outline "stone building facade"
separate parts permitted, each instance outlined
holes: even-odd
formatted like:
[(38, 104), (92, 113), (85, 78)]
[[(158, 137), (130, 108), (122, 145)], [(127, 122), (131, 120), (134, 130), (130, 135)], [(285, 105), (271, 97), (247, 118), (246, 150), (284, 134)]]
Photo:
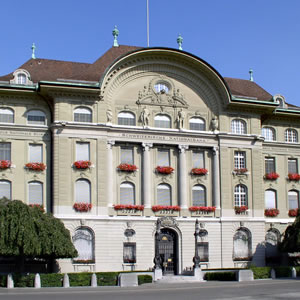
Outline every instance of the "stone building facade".
[(0, 196), (40, 205), (61, 219), (70, 232), (80, 256), (73, 260), (67, 259), (58, 261), (62, 272), (93, 271), (147, 270), (153, 267), (157, 219), (161, 221), (163, 235), (158, 245), (165, 273), (181, 274), (192, 266), (195, 253), (194, 231), (196, 218), (200, 221), (201, 238), (196, 245), (203, 268), (223, 268), (242, 267), (252, 263), (259, 266), (279, 257), (275, 247), (287, 225), (294, 220), (293, 215), (299, 204), (299, 167), (300, 149), (298, 137), (300, 128), (299, 108), (286, 103), (283, 96), (270, 94), (251, 80), (224, 78), (208, 63), (189, 53), (169, 48), (141, 48), (126, 46), (117, 46), (110, 49), (92, 64), (39, 59), (31, 59), (11, 74), (0, 77), (0, 161)]

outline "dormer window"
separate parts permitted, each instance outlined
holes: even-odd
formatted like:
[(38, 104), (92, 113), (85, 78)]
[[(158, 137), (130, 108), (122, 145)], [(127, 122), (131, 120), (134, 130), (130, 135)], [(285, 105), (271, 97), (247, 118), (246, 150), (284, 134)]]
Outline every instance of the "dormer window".
[(24, 84), (25, 86), (27, 79), (27, 78), (25, 74), (21, 73), (20, 72), (17, 76), (17, 83), (20, 84)]
[(23, 69), (18, 69), (13, 73), (14, 79), (10, 80), (11, 85), (12, 84), (25, 85), (31, 85), (33, 84), (30, 77), (30, 73), (27, 71)]

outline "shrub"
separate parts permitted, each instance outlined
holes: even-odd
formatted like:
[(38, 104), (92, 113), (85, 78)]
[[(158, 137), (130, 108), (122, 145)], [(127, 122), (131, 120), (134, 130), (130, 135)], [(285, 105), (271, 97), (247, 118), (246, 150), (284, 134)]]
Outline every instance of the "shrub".
[(35, 274), (25, 274), (15, 273), (14, 275), (13, 273), (14, 286), (17, 287), (34, 287), (34, 284)]
[(152, 283), (152, 276), (150, 275), (138, 275), (138, 285), (139, 285), (147, 283)]
[(64, 275), (62, 274), (50, 273), (52, 274), (40, 274), (41, 282), (41, 286), (44, 287), (62, 287), (63, 279)]
[(100, 286), (114, 286), (118, 285), (118, 272), (98, 272), (97, 274), (96, 272), (97, 280), (97, 285)]
[(80, 273), (71, 273), (67, 274), (69, 275), (70, 286), (90, 286), (91, 282), (91, 279), (92, 273), (84, 272)]
[(281, 266), (283, 267), (275, 267), (274, 269), (276, 273), (276, 276), (277, 278), (282, 277), (291, 277), (291, 267), (285, 266)]
[(6, 287), (7, 285), (7, 275), (0, 275), (0, 287)]
[(266, 279), (271, 277), (270, 272), (271, 274), (271, 270), (272, 268), (270, 267), (252, 267), (250, 268), (253, 272), (254, 279)]
[(236, 280), (236, 276), (235, 272), (207, 272), (204, 277), (205, 280), (210, 281), (216, 280), (217, 281), (234, 281)]

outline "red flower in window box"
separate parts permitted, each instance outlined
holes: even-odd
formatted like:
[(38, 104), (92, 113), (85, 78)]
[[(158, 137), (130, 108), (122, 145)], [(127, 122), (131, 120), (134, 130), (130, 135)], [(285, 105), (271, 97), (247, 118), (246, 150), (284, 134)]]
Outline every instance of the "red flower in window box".
[(201, 206), (193, 206), (188, 208), (190, 209), (188, 210), (193, 211), (197, 211), (210, 212), (214, 212), (216, 209), (216, 207), (212, 206), (213, 207)]
[(92, 204), (88, 203), (78, 202), (80, 203), (75, 203), (73, 206), (74, 209), (78, 212), (87, 212), (91, 210), (92, 206)]
[(279, 174), (275, 172), (273, 172), (265, 174), (264, 178), (267, 180), (277, 180), (275, 179), (279, 178)]
[(169, 174), (173, 173), (174, 170), (175, 169), (169, 166), (157, 166), (156, 169), (157, 172), (161, 174)]
[(76, 263), (79, 264), (91, 264), (95, 262), (94, 260), (86, 260), (78, 259), (74, 259), (73, 261), (76, 265)]
[(290, 209), (288, 213), (289, 216), (292, 217), (297, 217), (297, 216), (299, 213), (299, 209)]
[(242, 206), (235, 206), (234, 209), (236, 214), (240, 214), (246, 212), (248, 210), (248, 206), (244, 205)]
[(0, 160), (0, 169), (7, 169), (11, 167), (11, 161), (9, 160)]
[(289, 173), (288, 175), (288, 179), (291, 181), (299, 181), (300, 179), (300, 174), (294, 173)]
[(248, 170), (249, 169), (245, 168), (236, 169), (238, 168), (234, 169), (234, 172), (237, 174), (244, 174), (248, 172)]
[(40, 209), (43, 213), (45, 211), (42, 205), (36, 204), (30, 204), (28, 205), (33, 208), (37, 208)]
[(191, 174), (195, 175), (199, 175), (202, 176), (207, 174), (208, 172), (208, 170), (204, 168), (194, 168), (191, 170)]
[(87, 161), (79, 160), (81, 161), (77, 161), (73, 163), (73, 166), (77, 169), (87, 169), (91, 167), (91, 161)]
[(143, 211), (144, 209), (144, 205), (114, 205), (114, 209), (117, 210), (134, 210)]
[(181, 210), (180, 206), (168, 206), (158, 205), (154, 205), (156, 206), (152, 206), (152, 211), (155, 212), (163, 210), (168, 210), (179, 211)]
[(275, 217), (279, 214), (279, 210), (274, 208), (270, 209), (265, 209), (265, 216), (270, 217)]
[(25, 168), (35, 171), (39, 172), (40, 171), (44, 171), (46, 169), (46, 165), (44, 163), (40, 163), (36, 162), (37, 163), (29, 163), (25, 164)]
[(135, 172), (138, 168), (134, 165), (123, 163), (124, 164), (120, 164), (117, 168), (118, 170), (128, 172)]

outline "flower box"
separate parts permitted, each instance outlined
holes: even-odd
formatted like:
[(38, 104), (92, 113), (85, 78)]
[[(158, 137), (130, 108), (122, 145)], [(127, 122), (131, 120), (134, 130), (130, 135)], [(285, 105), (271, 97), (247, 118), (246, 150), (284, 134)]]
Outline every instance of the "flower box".
[(32, 208), (37, 208), (41, 210), (43, 213), (45, 211), (43, 206), (38, 204), (30, 204), (28, 205)]
[(245, 168), (236, 169), (238, 168), (234, 169), (234, 173), (237, 175), (243, 175), (247, 173), (249, 171), (247, 170), (249, 169)]
[(152, 211), (154, 212), (163, 211), (161, 210), (166, 211), (179, 211), (181, 210), (180, 206), (168, 206), (158, 205), (154, 205), (156, 206), (152, 206)]
[(73, 167), (77, 169), (87, 169), (91, 167), (91, 161), (86, 161), (80, 160), (82, 161), (77, 161), (73, 163)]
[(299, 209), (290, 209), (288, 213), (289, 217), (297, 217), (298, 213), (299, 213)]
[(74, 211), (81, 212), (87, 212), (91, 210), (92, 206), (92, 204), (88, 203), (78, 202), (80, 203), (75, 203), (73, 206), (73, 208), (76, 210)]
[(242, 206), (235, 206), (234, 209), (236, 214), (245, 214), (247, 212), (248, 208), (248, 206), (244, 205)]
[(299, 181), (300, 179), (300, 174), (294, 173), (289, 173), (288, 175), (288, 179), (291, 181)]
[(275, 179), (279, 178), (279, 174), (276, 173), (276, 172), (273, 172), (265, 174), (264, 179), (269, 180), (277, 180)]
[(270, 209), (265, 209), (265, 216), (270, 217), (275, 217), (279, 214), (279, 210), (274, 208)]
[(29, 163), (25, 164), (25, 168), (33, 171), (40, 172), (45, 170), (46, 169), (46, 165), (43, 163), (35, 162), (37, 163), (32, 162), (34, 163)]
[(133, 172), (137, 171), (138, 168), (134, 165), (124, 163), (122, 164), (121, 164), (116, 168), (120, 171), (129, 172)]
[(83, 259), (79, 260), (74, 259), (73, 262), (75, 264), (93, 264), (96, 262), (93, 260), (81, 260)]
[(0, 169), (7, 169), (11, 167), (11, 161), (9, 160), (0, 160)]
[(208, 172), (208, 170), (204, 168), (194, 168), (191, 170), (191, 174), (193, 175), (197, 175), (202, 176), (207, 174)]
[(156, 169), (157, 172), (161, 174), (169, 174), (173, 173), (174, 170), (175, 169), (169, 166), (157, 166)]
[(193, 211), (197, 211), (210, 212), (214, 212), (216, 209), (216, 207), (212, 206), (214, 207), (202, 206), (193, 206), (188, 208), (190, 209), (188, 210)]
[(144, 209), (144, 205), (114, 205), (114, 209), (117, 210), (132, 210), (143, 211)]

